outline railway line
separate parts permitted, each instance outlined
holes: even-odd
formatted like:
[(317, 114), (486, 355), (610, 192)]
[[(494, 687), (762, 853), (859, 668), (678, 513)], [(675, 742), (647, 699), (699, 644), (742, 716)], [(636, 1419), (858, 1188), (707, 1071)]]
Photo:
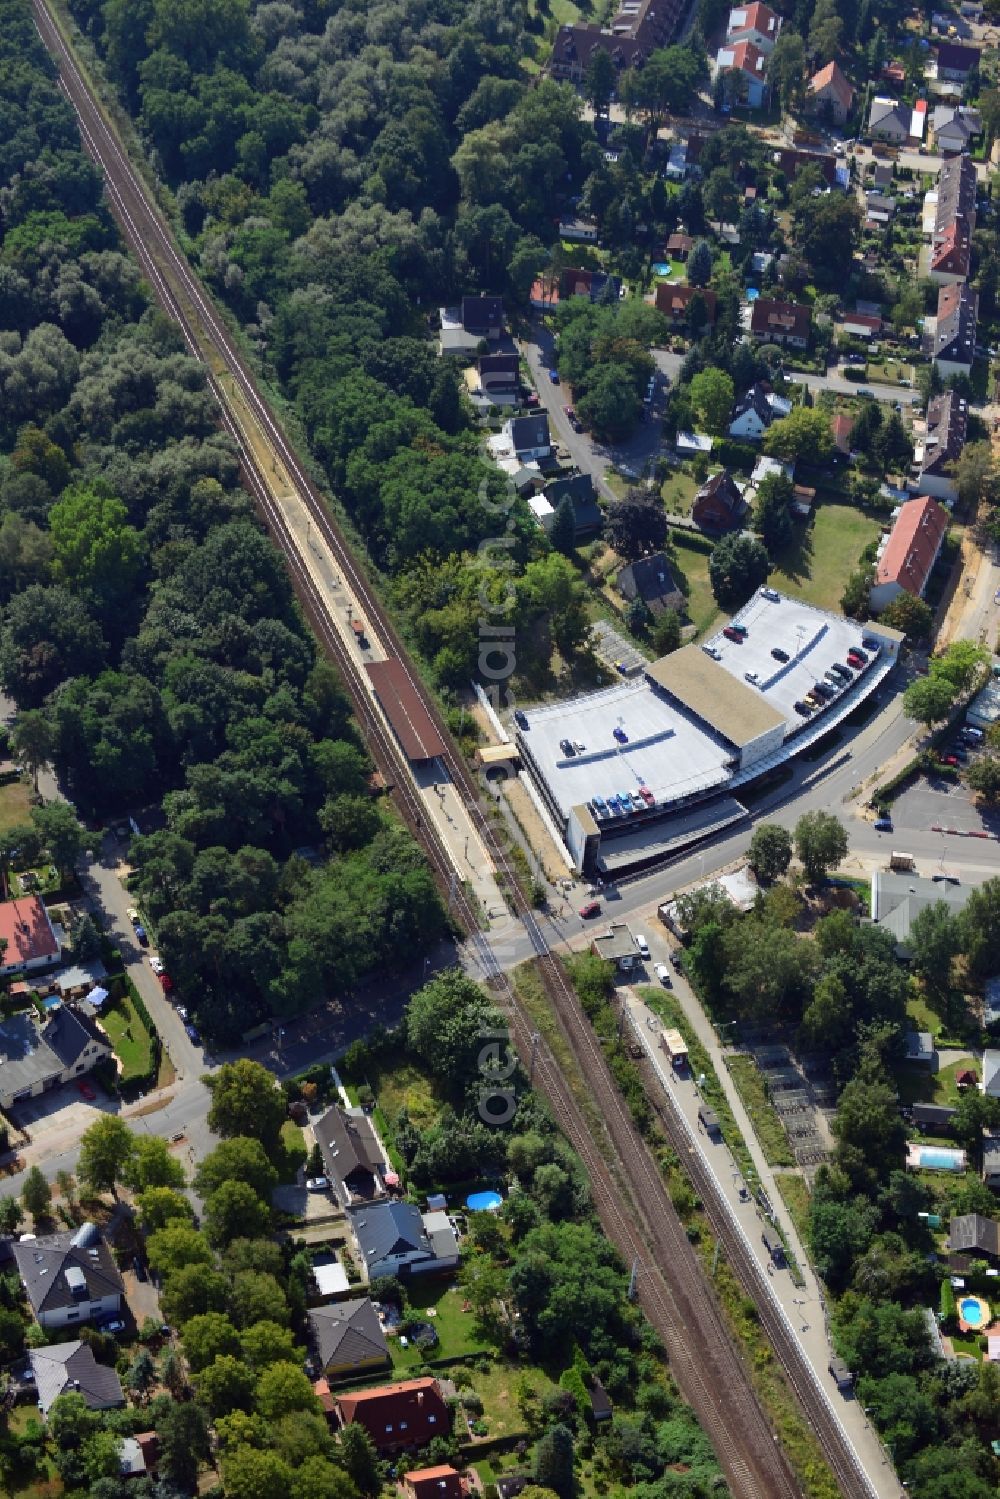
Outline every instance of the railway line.
[[(477, 786), (460, 755), (449, 750), (444, 763), (496, 868), (506, 875), (516, 916), (529, 935), (549, 1000), (605, 1123), (614, 1170), (599, 1147), (548, 1045), (539, 1039), (480, 927), (480, 912), (459, 882), (443, 840), (424, 813), (410, 771), (330, 613), (258, 455), (260, 433), (291, 479), (357, 603), (378, 631), (386, 651), (400, 662), (448, 745), (451, 741), (440, 714), (413, 668), (391, 621), (263, 398), (224, 322), (195, 277), (134, 167), (121, 149), (44, 0), (33, 0), (36, 25), (60, 69), (62, 86), (76, 112), (87, 149), (103, 170), (110, 205), (159, 302), (178, 325), (192, 354), (206, 364), (223, 423), (242, 454), (244, 480), (289, 566), (299, 599), (317, 637), (338, 665), (375, 763), (394, 783), (398, 806), (441, 878), (448, 881), (497, 1003), (507, 1015), (513, 1040), (589, 1173), (595, 1205), (606, 1232), (627, 1263), (638, 1263), (637, 1298), (667, 1348), (677, 1382), (713, 1442), (733, 1492), (748, 1499), (792, 1499), (801, 1492), (754, 1391), (648, 1148), (637, 1135), (596, 1040), (532, 910), (519, 894), (514, 871), (480, 802)], [(869, 1499), (870, 1487), (821, 1390), (783, 1328), (766, 1322), (766, 1294), (760, 1311), (844, 1494)], [(714, 1185), (685, 1146), (682, 1157), (711, 1211)], [(727, 1249), (749, 1288), (755, 1289), (753, 1272), (741, 1261), (738, 1244), (727, 1242)], [(725, 1214), (716, 1203), (713, 1217), (724, 1236)]]

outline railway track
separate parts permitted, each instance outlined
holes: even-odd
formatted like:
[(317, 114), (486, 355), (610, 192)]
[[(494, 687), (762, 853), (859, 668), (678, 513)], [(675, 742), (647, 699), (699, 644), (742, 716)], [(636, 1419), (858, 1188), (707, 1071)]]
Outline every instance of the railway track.
[[(548, 998), (602, 1115), (621, 1184), (610, 1168), (548, 1046), (538, 1038), (479, 926), (479, 913), (460, 883), (453, 889), (456, 904), (522, 1059), (533, 1059), (533, 1075), (587, 1169), (600, 1222), (626, 1262), (638, 1264), (637, 1298), (668, 1349), (676, 1381), (712, 1440), (734, 1493), (749, 1499), (792, 1499), (801, 1492), (756, 1396), (649, 1150), (636, 1133), (599, 1047), (558, 959), (550, 952), (538, 921), (520, 893), (509, 859), (481, 805), (478, 788), (460, 755), (449, 750), (443, 761), (498, 871), (506, 875), (515, 911), (531, 939)], [(192, 354), (206, 364), (225, 427), (241, 451), (245, 483), (288, 563), (300, 602), (318, 638), (338, 665), (376, 766), (393, 781), (400, 811), (424, 847), (440, 879), (449, 881), (452, 863), (412, 784), (408, 767), (374, 702), (362, 672), (331, 617), (254, 450), (252, 422), (280, 459), (343, 574), (345, 585), (376, 627), (388, 652), (399, 660), (447, 743), (452, 742), (439, 712), (411, 664), (392, 622), (262, 396), (221, 316), (203, 290), (100, 109), (43, 0), (32, 0), (36, 24), (60, 71), (61, 84), (77, 115), (86, 147), (103, 170), (111, 207), (159, 302), (178, 325)], [(868, 1499), (871, 1491), (838, 1424), (795, 1344), (775, 1325), (774, 1343), (845, 1495)], [(723, 1233), (725, 1222), (710, 1179), (684, 1145), (683, 1159)], [(737, 1245), (726, 1245), (751, 1287), (753, 1270), (742, 1262)]]

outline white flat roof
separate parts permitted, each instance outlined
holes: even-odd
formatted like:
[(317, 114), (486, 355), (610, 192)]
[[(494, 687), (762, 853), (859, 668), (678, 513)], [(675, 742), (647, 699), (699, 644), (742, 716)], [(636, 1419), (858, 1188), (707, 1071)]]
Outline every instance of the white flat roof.
[[(734, 752), (692, 715), (671, 705), (641, 677), (576, 699), (525, 711), (529, 727), (518, 736), (546, 782), (564, 817), (580, 803), (647, 786), (658, 802), (669, 802), (725, 783), (732, 773), (728, 763)], [(559, 745), (562, 738), (584, 746), (583, 750), (569, 757)], [(629, 736), (627, 744), (619, 744), (613, 736), (617, 726)]]
[(345, 1268), (339, 1263), (314, 1264), (313, 1271), (320, 1294), (326, 1297), (332, 1296), (347, 1290), (349, 1286), (349, 1281)]

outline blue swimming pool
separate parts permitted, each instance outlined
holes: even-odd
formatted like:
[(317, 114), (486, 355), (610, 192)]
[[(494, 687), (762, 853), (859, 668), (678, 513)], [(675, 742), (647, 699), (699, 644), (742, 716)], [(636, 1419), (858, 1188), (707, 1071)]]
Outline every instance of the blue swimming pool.
[(958, 1150), (928, 1147), (920, 1150), (919, 1158), (921, 1167), (932, 1169), (959, 1171), (964, 1170), (964, 1153)]
[(977, 1297), (963, 1297), (958, 1305), (961, 1318), (969, 1327), (980, 1327), (986, 1319), (987, 1308), (982, 1300)]
[(654, 275), (659, 276), (670, 276), (672, 267), (669, 263), (653, 263), (651, 268)]
[(502, 1197), (500, 1193), (493, 1190), (481, 1190), (469, 1195), (466, 1200), (466, 1209), (472, 1212), (487, 1211), (496, 1211), (502, 1204)]
[(758, 299), (760, 295), (759, 289), (752, 287), (748, 287), (746, 293), (747, 301), (752, 302)]

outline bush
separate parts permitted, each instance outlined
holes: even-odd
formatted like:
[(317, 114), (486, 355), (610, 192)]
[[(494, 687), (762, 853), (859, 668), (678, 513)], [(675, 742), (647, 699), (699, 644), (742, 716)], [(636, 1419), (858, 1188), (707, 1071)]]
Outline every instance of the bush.
[(843, 377), (848, 380), (854, 381), (859, 383), (867, 379), (868, 374), (867, 367), (849, 366), (843, 370)]

